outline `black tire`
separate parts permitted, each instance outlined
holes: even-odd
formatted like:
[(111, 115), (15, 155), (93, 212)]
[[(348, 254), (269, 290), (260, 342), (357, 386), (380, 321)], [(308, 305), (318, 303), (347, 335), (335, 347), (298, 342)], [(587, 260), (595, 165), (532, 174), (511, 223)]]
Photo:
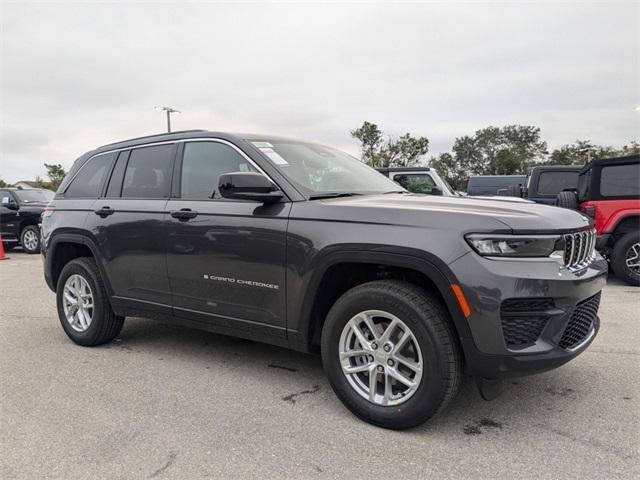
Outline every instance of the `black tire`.
[(557, 206), (574, 210), (577, 210), (578, 208), (577, 196), (575, 192), (571, 191), (560, 191), (557, 196)]
[[(61, 324), (65, 332), (74, 343), (84, 346), (94, 346), (110, 342), (120, 333), (124, 322), (124, 317), (115, 315), (111, 307), (104, 284), (97, 266), (93, 258), (83, 257), (72, 260), (65, 265), (58, 280), (56, 292), (58, 313)], [(63, 305), (63, 296), (65, 283), (70, 276), (75, 274), (79, 275), (87, 281), (93, 295), (93, 310), (91, 323), (87, 329), (81, 332), (74, 330), (66, 318)]]
[[(363, 284), (348, 291), (336, 301), (327, 316), (322, 333), (322, 359), (324, 368), (334, 392), (350, 411), (363, 420), (375, 425), (392, 429), (405, 429), (420, 425), (444, 409), (457, 393), (462, 378), (462, 354), (448, 312), (438, 297), (409, 283), (393, 280), (384, 280)], [(344, 374), (339, 360), (340, 338), (344, 327), (351, 318), (365, 310), (380, 310), (391, 313), (402, 320), (413, 333), (423, 354), (423, 377), (415, 393), (401, 404), (394, 406), (384, 406), (376, 404), (361, 396), (351, 385)]]
[[(35, 225), (29, 225), (22, 230), (20, 237), (21, 244), (23, 251), (29, 254), (35, 254), (40, 253), (40, 233), (39, 228)], [(29, 236), (34, 240), (27, 240), (27, 236)]]
[(613, 267), (616, 276), (624, 281), (628, 284), (634, 286), (640, 286), (640, 271), (634, 271), (626, 264), (627, 256), (634, 247), (636, 251), (640, 250), (640, 232), (629, 232), (616, 241), (611, 252), (611, 264)]

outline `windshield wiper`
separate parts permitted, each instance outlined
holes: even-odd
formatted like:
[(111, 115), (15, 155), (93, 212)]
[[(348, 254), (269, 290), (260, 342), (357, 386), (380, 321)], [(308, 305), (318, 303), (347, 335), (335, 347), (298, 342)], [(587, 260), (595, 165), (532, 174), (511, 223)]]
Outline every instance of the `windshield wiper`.
[(386, 194), (404, 194), (411, 193), (405, 190), (397, 190), (395, 191), (388, 191), (383, 193)]
[(309, 196), (309, 200), (325, 199), (329, 198), (333, 198), (353, 196), (361, 195), (363, 194), (352, 192), (338, 192), (336, 193), (322, 193)]

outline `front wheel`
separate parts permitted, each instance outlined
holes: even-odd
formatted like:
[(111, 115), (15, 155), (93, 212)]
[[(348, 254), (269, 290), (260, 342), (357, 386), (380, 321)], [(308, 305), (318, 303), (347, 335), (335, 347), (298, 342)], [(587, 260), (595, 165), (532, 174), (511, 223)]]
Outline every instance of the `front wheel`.
[(369, 282), (349, 290), (331, 308), (322, 331), (322, 355), (323, 365), (333, 390), (343, 403), (358, 417), (372, 424), (391, 429), (405, 429), (420, 425), (443, 409), (454, 398), (461, 380), (462, 360), (457, 340), (448, 314), (439, 298), (411, 284), (393, 280)]
[(29, 254), (36, 254), (40, 252), (40, 233), (38, 227), (34, 225), (26, 226), (22, 231), (21, 236), (21, 244), (24, 251)]
[(640, 286), (640, 232), (629, 232), (616, 241), (611, 254), (611, 264), (617, 276), (630, 285)]

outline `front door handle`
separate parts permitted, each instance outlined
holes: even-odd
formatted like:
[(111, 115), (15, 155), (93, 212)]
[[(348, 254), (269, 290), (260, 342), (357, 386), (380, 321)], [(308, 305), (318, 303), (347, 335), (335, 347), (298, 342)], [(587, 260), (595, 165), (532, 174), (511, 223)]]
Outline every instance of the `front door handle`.
[(183, 209), (175, 211), (171, 211), (170, 214), (173, 218), (176, 218), (182, 220), (188, 220), (194, 218), (198, 215), (198, 212), (192, 210), (188, 208), (183, 208)]
[(108, 206), (103, 206), (103, 207), (94, 211), (95, 214), (103, 218), (104, 218), (115, 213), (114, 209)]

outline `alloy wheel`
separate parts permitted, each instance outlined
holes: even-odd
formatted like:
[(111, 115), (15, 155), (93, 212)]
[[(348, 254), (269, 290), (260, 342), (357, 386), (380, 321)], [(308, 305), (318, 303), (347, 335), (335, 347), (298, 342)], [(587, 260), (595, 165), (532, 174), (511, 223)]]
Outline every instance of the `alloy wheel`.
[(393, 406), (401, 404), (409, 399), (418, 389), (422, 380), (423, 366), (423, 357), (415, 335), (405, 323), (393, 314), (378, 310), (369, 310), (358, 313), (348, 321), (341, 334), (339, 348), (339, 358), (343, 373), (351, 386), (359, 395), (376, 405)]
[(633, 272), (637, 275), (640, 275), (640, 243), (633, 243), (627, 251), (625, 257), (625, 262), (627, 267)]
[(83, 332), (87, 330), (91, 324), (94, 311), (93, 295), (89, 284), (85, 278), (78, 274), (72, 274), (66, 281), (64, 285), (63, 296), (63, 308), (66, 320), (73, 329), (79, 332)]
[(38, 238), (36, 233), (32, 230), (28, 230), (24, 233), (23, 240), (23, 247), (28, 250), (32, 251), (37, 249), (38, 243)]

